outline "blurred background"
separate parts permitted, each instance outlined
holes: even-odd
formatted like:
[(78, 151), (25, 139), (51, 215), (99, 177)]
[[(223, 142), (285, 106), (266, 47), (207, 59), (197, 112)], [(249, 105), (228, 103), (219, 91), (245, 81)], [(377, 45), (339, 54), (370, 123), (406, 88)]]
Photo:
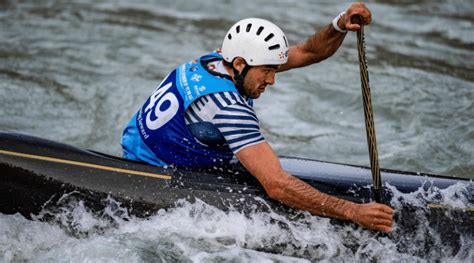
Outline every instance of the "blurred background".
[[(0, 129), (24, 133), (121, 156), (120, 137), (123, 128), (161, 80), (174, 67), (220, 47), (224, 34), (233, 23), (245, 17), (261, 17), (277, 23), (287, 35), (291, 45), (305, 40), (316, 31), (328, 25), (337, 14), (347, 8), (350, 2), (340, 1), (292, 1), (276, 0), (242, 1), (232, 0), (222, 1), (202, 0), (120, 1), (116, 0), (100, 1), (14, 1), (2, 0), (0, 4)], [(373, 22), (365, 31), (370, 80), (381, 167), (474, 178), (474, 73), (474, 5), (472, 1), (368, 1), (367, 5), (373, 13)], [(348, 33), (344, 43), (335, 55), (322, 63), (279, 74), (276, 83), (254, 104), (265, 135), (278, 154), (369, 166), (362, 103), (355, 33)]]
[[(261, 17), (276, 23), (285, 31), (291, 44), (298, 44), (329, 24), (334, 17), (349, 6), (347, 1), (233, 0), (218, 1), (152, 0), (13, 1), (0, 0), (0, 130), (24, 133), (120, 156), (121, 130), (167, 73), (179, 65), (220, 47), (224, 35), (231, 25), (242, 18)], [(429, 213), (423, 213), (426, 200), (466, 208), (471, 183), (443, 190), (429, 188), (408, 194), (397, 193), (391, 204), (397, 210), (401, 202), (413, 203), (420, 213), (413, 231), (404, 231), (397, 225), (404, 220), (397, 211), (393, 234), (386, 236), (363, 230), (352, 224), (342, 225), (334, 224), (328, 219), (305, 214), (289, 219), (273, 212), (244, 214), (233, 210), (225, 212), (198, 201), (193, 205), (179, 200), (177, 207), (159, 211), (156, 215), (144, 219), (131, 216), (113, 199), (104, 211), (94, 215), (73, 192), (63, 196), (58, 211), (43, 211), (53, 221), (27, 220), (20, 215), (0, 215), (0, 261), (5, 262), (284, 262), (346, 261), (367, 262), (472, 262), (474, 240), (469, 233), (449, 233), (458, 243), (452, 247), (428, 222)], [(381, 167), (462, 177), (474, 179), (474, 5), (472, 0), (448, 0), (444, 1), (366, 1), (373, 14), (373, 23), (365, 29), (367, 54)], [(320, 64), (279, 74), (276, 83), (254, 103), (264, 134), (278, 154), (369, 166), (369, 162), (363, 112), (355, 33), (348, 33), (344, 43), (335, 55)]]

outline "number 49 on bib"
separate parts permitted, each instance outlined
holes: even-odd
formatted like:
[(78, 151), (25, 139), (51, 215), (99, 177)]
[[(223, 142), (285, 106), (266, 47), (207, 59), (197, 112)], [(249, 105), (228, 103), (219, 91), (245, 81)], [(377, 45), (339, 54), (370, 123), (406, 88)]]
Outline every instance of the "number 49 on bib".
[[(149, 103), (145, 109), (146, 118), (145, 123), (148, 129), (155, 130), (161, 127), (173, 118), (176, 114), (179, 108), (179, 103), (174, 93), (168, 91), (172, 86), (172, 82), (170, 82), (165, 85), (157, 89), (150, 97)], [(153, 114), (155, 117), (152, 121), (152, 116)]]

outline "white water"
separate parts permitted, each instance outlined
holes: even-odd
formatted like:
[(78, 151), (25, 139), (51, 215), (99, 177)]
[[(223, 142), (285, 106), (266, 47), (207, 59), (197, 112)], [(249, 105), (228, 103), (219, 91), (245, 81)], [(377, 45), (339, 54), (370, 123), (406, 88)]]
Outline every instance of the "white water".
[[(189, 1), (183, 0), (162, 1), (144, 0), (139, 3), (118, 0), (98, 1), (8, 1), (0, 1), (0, 129), (21, 132), (118, 155), (121, 130), (157, 84), (172, 68), (199, 55), (219, 47), (223, 35), (230, 25), (243, 17), (256, 16), (272, 20), (286, 31), (291, 45), (303, 41), (314, 31), (328, 24), (349, 2), (331, 1), (259, 1), (254, 4), (244, 4), (239, 0), (223, 1), (219, 4), (212, 0)], [(452, 262), (474, 262), (472, 235), (463, 234), (459, 251), (451, 253), (453, 248), (445, 245), (437, 232), (428, 224), (422, 208), (426, 199), (461, 208), (466, 206), (464, 188), (460, 186), (444, 191), (420, 191), (407, 195), (399, 195), (392, 205), (396, 208), (410, 202), (420, 205), (415, 230), (407, 233), (396, 227), (407, 220), (398, 221), (392, 237), (383, 237), (349, 226), (332, 225), (328, 219), (306, 216), (291, 221), (276, 214), (252, 214), (249, 218), (234, 211), (227, 213), (202, 204), (185, 204), (147, 219), (133, 218), (113, 204), (100, 215), (92, 214), (78, 202), (65, 202), (65, 209), (49, 214), (56, 219), (49, 223), (27, 220), (18, 215), (0, 215), (0, 262), (155, 262), (159, 261), (236, 262), (346, 261), (413, 262), (435, 261)], [(373, 13), (374, 22), (366, 31), (367, 51), (381, 167), (474, 178), (474, 97), (473, 20), (474, 6), (471, 0), (442, 1), (373, 1), (368, 4)], [(368, 163), (354, 35), (349, 35), (336, 55), (321, 64), (281, 74), (276, 82), (255, 104), (266, 137), (279, 154), (363, 165)]]
[(460, 233), (461, 248), (450, 247), (429, 224), (422, 208), (427, 202), (440, 201), (444, 204), (459, 208), (466, 208), (466, 203), (462, 203), (474, 186), (470, 185), (457, 185), (444, 190), (431, 188), (427, 191), (421, 189), (411, 194), (396, 193), (391, 205), (398, 209), (402, 203), (411, 203), (418, 206), (417, 225), (411, 227), (410, 231), (401, 229), (396, 222), (393, 233), (389, 236), (384, 236), (361, 229), (351, 224), (332, 224), (330, 219), (301, 214), (297, 217), (289, 218), (273, 212), (257, 212), (246, 215), (234, 210), (222, 211), (199, 201), (193, 204), (183, 201), (178, 202), (176, 208), (161, 210), (155, 215), (146, 219), (131, 216), (113, 200), (109, 200), (108, 208), (98, 213), (91, 213), (81, 201), (74, 198), (74, 193), (63, 197), (60, 210), (46, 211), (39, 217), (52, 216), (49, 222), (33, 221), (26, 219), (20, 215), (0, 215), (0, 262), (105, 262), (272, 262), (309, 262), (313, 261), (334, 262), (346, 261), (409, 262), (426, 262), (434, 260), (454, 262), (472, 262), (474, 258), (474, 238), (472, 233)]

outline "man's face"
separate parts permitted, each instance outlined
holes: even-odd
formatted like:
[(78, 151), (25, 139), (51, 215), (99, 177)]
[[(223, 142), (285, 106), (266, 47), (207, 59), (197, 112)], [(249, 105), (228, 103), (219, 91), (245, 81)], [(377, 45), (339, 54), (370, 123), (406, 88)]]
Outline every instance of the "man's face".
[(273, 85), (275, 81), (275, 75), (279, 67), (274, 65), (263, 65), (261, 66), (254, 66), (250, 68), (244, 80), (244, 90), (246, 95), (254, 99), (258, 98), (264, 92), (267, 85)]

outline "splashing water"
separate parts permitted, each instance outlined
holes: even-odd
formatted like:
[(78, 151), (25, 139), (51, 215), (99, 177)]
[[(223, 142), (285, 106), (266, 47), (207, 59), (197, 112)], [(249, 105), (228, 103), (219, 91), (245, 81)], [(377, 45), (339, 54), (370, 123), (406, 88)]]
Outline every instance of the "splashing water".
[[(107, 207), (103, 211), (91, 212), (75, 193), (64, 195), (58, 202), (58, 206), (45, 210), (33, 220), (27, 220), (18, 214), (12, 216), (0, 215), (0, 261), (6, 262), (27, 260), (57, 262), (66, 260), (75, 262), (112, 260), (132, 262), (166, 261), (193, 262), (225, 261), (242, 262), (295, 262), (347, 260), (364, 261), (400, 261), (449, 260), (453, 262), (469, 262), (474, 258), (474, 237), (472, 231), (460, 232), (455, 227), (449, 238), (457, 238), (455, 242), (446, 242), (446, 234), (436, 225), (430, 224), (430, 214), (425, 208), (425, 204), (436, 201), (462, 209), (473, 204), (465, 203), (474, 186), (471, 182), (467, 185), (458, 184), (443, 190), (431, 188), (404, 195), (392, 187), (394, 197), (391, 204), (397, 211), (394, 232), (388, 236), (364, 230), (352, 224), (314, 216), (305, 213), (289, 216), (270, 211), (245, 214), (235, 210), (222, 211), (199, 200), (194, 203), (178, 201), (175, 208), (159, 210), (154, 216), (143, 218), (132, 216), (114, 200), (109, 198)], [(403, 215), (403, 209), (409, 203), (416, 211), (416, 221)], [(452, 220), (457, 213), (444, 212)]]
[[(239, 0), (229, 0), (217, 5), (212, 0), (202, 0), (196, 5), (183, 0), (144, 0), (139, 3), (118, 0), (90, 1), (0, 1), (0, 128), (34, 135), (118, 155), (121, 129), (160, 80), (175, 66), (218, 47), (228, 27), (241, 18), (253, 16), (266, 18), (278, 24), (286, 32), (291, 45), (303, 41), (313, 32), (329, 24), (332, 18), (348, 6), (337, 1), (259, 1), (255, 4), (242, 5)], [(104, 211), (91, 212), (74, 192), (64, 196), (56, 209), (46, 210), (34, 220), (27, 220), (19, 215), (0, 215), (0, 262), (124, 261), (128, 262), (157, 261), (236, 261), (240, 262), (365, 261), (429, 261), (474, 262), (472, 226), (461, 230), (463, 211), (427, 210), (425, 205), (432, 202), (462, 208), (472, 208), (472, 184), (441, 190), (432, 188), (402, 195), (393, 188), (397, 220), (393, 235), (384, 236), (363, 230), (351, 224), (341, 224), (328, 219), (303, 214), (289, 218), (273, 212), (244, 214), (234, 210), (222, 211), (201, 202), (192, 204), (181, 201), (176, 208), (164, 210), (146, 219), (131, 216), (113, 199)], [(473, 45), (473, 5), (470, 1), (368, 2), (373, 14), (373, 23), (366, 32), (375, 119), (382, 167), (474, 178), (474, 110)], [(336, 55), (319, 65), (284, 73), (255, 105), (266, 137), (279, 154), (366, 165), (367, 155), (361, 104), (354, 36), (349, 34)], [(448, 224), (439, 226), (431, 219), (442, 215), (452, 220)]]

